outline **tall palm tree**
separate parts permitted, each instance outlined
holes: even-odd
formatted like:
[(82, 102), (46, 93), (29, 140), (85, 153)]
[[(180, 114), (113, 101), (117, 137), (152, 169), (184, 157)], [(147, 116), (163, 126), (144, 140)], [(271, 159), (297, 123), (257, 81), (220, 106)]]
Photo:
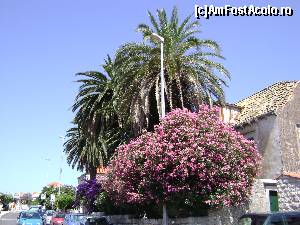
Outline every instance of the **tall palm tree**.
[(74, 120), (75, 127), (74, 127), (67, 131), (67, 137), (69, 137), (65, 144), (65, 150), (68, 162), (74, 169), (76, 165), (78, 170), (87, 170), (90, 174), (92, 178), (94, 177), (98, 166), (105, 166), (117, 146), (128, 138), (126, 130), (126, 123), (119, 119), (118, 115), (114, 108), (114, 92), (113, 88), (114, 70), (114, 63), (108, 55), (103, 66), (106, 74), (95, 71), (76, 74), (83, 78), (76, 81), (80, 83), (79, 91), (74, 102), (72, 109), (76, 114)]
[[(165, 92), (167, 105), (165, 110), (169, 111), (174, 108), (188, 108), (192, 110), (197, 110), (199, 104), (205, 102), (215, 102), (224, 103), (224, 94), (223, 87), (229, 77), (229, 73), (223, 65), (217, 61), (224, 58), (220, 55), (221, 50), (217, 43), (211, 40), (202, 40), (195, 36), (199, 31), (199, 21), (191, 21), (191, 16), (187, 17), (180, 24), (177, 9), (175, 6), (170, 17), (168, 19), (165, 10), (157, 10), (157, 18), (150, 12), (148, 12), (151, 24), (151, 26), (144, 24), (138, 25), (137, 29), (143, 36), (145, 42), (139, 43), (129, 43), (122, 46), (118, 51), (116, 55), (116, 63), (119, 73), (118, 80), (115, 91), (119, 97), (118, 108), (122, 108), (130, 106), (129, 110), (135, 125), (135, 134), (139, 133), (145, 127), (151, 130), (158, 121), (160, 112), (160, 43), (155, 40), (151, 39), (152, 33), (156, 33), (164, 38), (164, 70), (166, 86)], [(223, 77), (218, 76), (220, 73)]]

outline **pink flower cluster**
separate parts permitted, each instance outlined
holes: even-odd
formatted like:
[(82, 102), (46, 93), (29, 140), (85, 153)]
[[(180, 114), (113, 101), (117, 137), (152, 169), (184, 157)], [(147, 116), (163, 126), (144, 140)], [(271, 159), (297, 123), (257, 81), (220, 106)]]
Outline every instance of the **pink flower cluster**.
[(108, 168), (108, 178), (102, 187), (118, 202), (141, 203), (149, 201), (164, 202), (175, 199), (179, 196), (188, 198), (192, 196), (200, 196), (203, 202), (214, 207), (234, 205), (239, 203), (246, 199), (258, 170), (260, 160), (260, 156), (253, 142), (249, 141), (231, 127), (223, 123), (219, 118), (219, 112), (217, 107), (212, 108), (202, 104), (198, 113), (191, 112), (186, 109), (177, 109), (167, 114), (161, 123), (155, 127), (154, 132), (148, 132), (126, 144), (119, 147)]

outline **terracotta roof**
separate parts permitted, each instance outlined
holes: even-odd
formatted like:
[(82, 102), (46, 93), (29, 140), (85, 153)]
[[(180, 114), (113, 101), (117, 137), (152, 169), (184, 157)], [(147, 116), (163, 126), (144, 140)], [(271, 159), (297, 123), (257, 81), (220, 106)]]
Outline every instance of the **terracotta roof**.
[(236, 105), (242, 108), (241, 112), (239, 114), (236, 119), (236, 124), (241, 125), (252, 122), (253, 120), (264, 116), (270, 114), (276, 114), (277, 110), (282, 108), (291, 98), (295, 88), (300, 82), (300, 81), (286, 81), (284, 82), (279, 82), (272, 85), (244, 99), (236, 103)]
[(281, 175), (278, 177), (283, 176), (287, 176), (295, 178), (299, 178), (300, 180), (300, 172), (296, 173), (297, 172), (283, 172), (282, 175)]
[(52, 187), (56, 187), (54, 188), (61, 186), (61, 183), (55, 181), (50, 183), (49, 182), (48, 186)]

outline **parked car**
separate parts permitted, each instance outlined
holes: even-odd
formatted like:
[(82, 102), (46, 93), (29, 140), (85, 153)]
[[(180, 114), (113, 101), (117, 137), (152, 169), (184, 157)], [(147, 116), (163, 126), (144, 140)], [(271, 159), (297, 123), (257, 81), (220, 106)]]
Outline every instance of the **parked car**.
[(7, 204), (3, 203), (2, 207), (2, 211), (8, 211), (9, 209), (9, 204)]
[(51, 220), (53, 216), (54, 212), (54, 210), (48, 210), (44, 213), (43, 218), (44, 225), (49, 225), (51, 224)]
[(37, 211), (41, 209), (41, 206), (39, 205), (32, 205), (29, 207), (29, 211)]
[(43, 221), (39, 213), (38, 212), (28, 211), (23, 211), (25, 212), (20, 212), (20, 213), (17, 219), (17, 224), (20, 225), (42, 225), (43, 223)]
[(86, 215), (81, 213), (68, 213), (70, 214), (66, 214), (64, 222), (64, 225), (80, 225), (80, 222), (84, 220), (85, 220)]
[(44, 209), (43, 211), (42, 206), (30, 206), (28, 211), (31, 211), (39, 213), (42, 218), (44, 214)]
[(20, 206), (20, 210), (23, 211), (28, 211), (29, 210), (29, 206), (25, 204), (23, 204)]
[(239, 218), (238, 225), (300, 225), (300, 212), (277, 212), (275, 213), (250, 213), (246, 214)]
[(66, 214), (63, 212), (57, 212), (53, 214), (50, 224), (53, 225), (60, 225), (64, 223), (64, 219)]
[(95, 216), (88, 216), (84, 218), (86, 219), (82, 221), (81, 220), (80, 225), (114, 225), (109, 223), (106, 217), (102, 216), (101, 217)]

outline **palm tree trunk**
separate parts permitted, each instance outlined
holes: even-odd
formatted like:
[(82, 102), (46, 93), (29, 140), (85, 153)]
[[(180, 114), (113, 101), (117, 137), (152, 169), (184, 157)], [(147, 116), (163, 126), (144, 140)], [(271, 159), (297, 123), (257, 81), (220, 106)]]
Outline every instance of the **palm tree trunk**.
[(179, 91), (180, 98), (181, 108), (184, 108), (184, 104), (183, 97), (182, 88), (180, 80), (180, 75), (177, 79), (177, 75), (176, 77), (176, 81)]
[(207, 92), (207, 96), (209, 103), (210, 109), (213, 105), (211, 95), (209, 91), (207, 89), (206, 94)]
[(92, 166), (89, 168), (90, 181), (91, 180), (92, 180), (96, 178), (96, 168)]
[(169, 98), (170, 110), (174, 109), (173, 108), (173, 101), (172, 97), (173, 99), (172, 86), (172, 82), (169, 86)]

